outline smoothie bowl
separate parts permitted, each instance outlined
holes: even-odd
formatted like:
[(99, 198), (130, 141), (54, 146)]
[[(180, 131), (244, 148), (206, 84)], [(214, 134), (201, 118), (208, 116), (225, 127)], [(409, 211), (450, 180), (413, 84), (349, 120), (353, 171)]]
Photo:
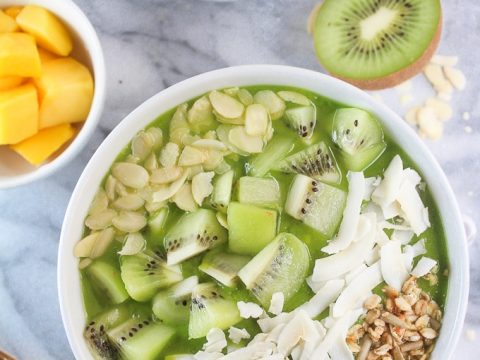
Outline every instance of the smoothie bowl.
[(462, 328), (468, 293), (468, 261), (464, 231), (454, 197), (441, 168), (415, 135), (396, 115), (361, 91), (338, 80), (310, 71), (291, 67), (259, 65), (223, 69), (191, 78), (159, 93), (135, 110), (109, 135), (88, 164), (72, 196), (63, 225), (59, 254), (58, 279), (62, 318), (75, 356), (82, 359), (381, 359), (449, 359)]

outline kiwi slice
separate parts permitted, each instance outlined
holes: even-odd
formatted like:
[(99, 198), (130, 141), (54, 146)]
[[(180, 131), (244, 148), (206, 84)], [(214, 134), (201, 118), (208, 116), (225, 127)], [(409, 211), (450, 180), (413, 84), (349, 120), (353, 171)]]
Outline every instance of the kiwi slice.
[(164, 241), (164, 245), (167, 252), (167, 261), (168, 265), (177, 264), (185, 260), (201, 253), (206, 250), (225, 242), (227, 239), (227, 232), (220, 224), (217, 219), (214, 211), (205, 209), (200, 209), (191, 213), (183, 215), (178, 221), (170, 230), (165, 237)]
[(289, 191), (285, 205), (285, 212), (294, 218), (299, 220), (329, 238), (334, 234), (342, 218), (343, 212), (346, 202), (346, 192), (337, 188), (317, 181), (304, 175), (299, 174), (295, 176)]
[(118, 348), (110, 340), (107, 335), (107, 331), (126, 321), (130, 317), (130, 313), (125, 305), (119, 305), (105, 311), (98, 315), (89, 322), (84, 331), (84, 336), (89, 347), (95, 359), (102, 360), (106, 359), (113, 360), (120, 359), (120, 354)]
[(189, 309), (191, 301), (191, 294), (193, 289), (198, 283), (198, 276), (192, 276), (174, 285), (170, 289), (159, 292), (153, 299), (152, 306), (153, 312), (157, 318), (161, 320), (165, 323), (174, 325), (187, 323), (189, 318)]
[(214, 181), (214, 188), (210, 197), (210, 203), (212, 207), (217, 210), (225, 213), (230, 202), (233, 183), (234, 176), (234, 172), (235, 171), (231, 170), (217, 177)]
[(224, 285), (230, 287), (234, 287), (236, 284), (236, 278), (239, 270), (245, 266), (250, 261), (250, 257), (222, 252), (212, 253), (207, 254), (203, 259), (199, 269)]
[(99, 260), (97, 260), (87, 267), (87, 274), (92, 278), (95, 285), (112, 303), (117, 304), (121, 303), (128, 299), (129, 295), (126, 290), (118, 269), (112, 265), (106, 262)]
[(442, 19), (440, 0), (325, 0), (317, 13), (314, 28), (314, 42), (318, 59), (324, 68), (333, 75), (365, 89), (379, 89), (394, 86), (417, 74), (428, 62), (434, 53), (441, 35)]
[(358, 171), (362, 171), (369, 167), (383, 152), (386, 147), (384, 140), (384, 133), (379, 123), (374, 117), (364, 110), (353, 108), (338, 109), (334, 115), (332, 136), (335, 143), (339, 146), (344, 163), (349, 170)]
[(294, 235), (287, 233), (281, 233), (268, 245), (253, 258), (245, 267), (241, 269), (238, 275), (246, 286), (265, 308), (268, 308), (273, 294), (277, 292), (282, 292), (287, 302), (299, 289), (305, 279), (309, 267), (310, 259), (309, 251), (306, 245)]
[(251, 161), (248, 165), (248, 171), (250, 175), (260, 177), (265, 175), (273, 168), (275, 164), (286, 156), (292, 149), (294, 144), (294, 140), (292, 137), (288, 137), (280, 135), (276, 135), (267, 145), (262, 153), (254, 156)]
[(162, 233), (164, 229), (164, 226), (168, 216), (169, 210), (170, 209), (166, 206), (165, 206), (151, 214), (148, 219), (148, 227), (151, 234), (155, 237), (159, 237)]
[(229, 250), (238, 254), (255, 255), (275, 238), (277, 227), (277, 211), (266, 209), (248, 204), (244, 204), (236, 202), (231, 202), (228, 210), (227, 217), (229, 232)]
[(121, 276), (129, 295), (135, 300), (141, 302), (151, 299), (158, 290), (169, 286), (182, 280), (183, 278), (181, 270), (179, 266), (168, 266), (163, 257), (163, 255), (160, 251), (155, 252), (146, 250), (135, 255), (125, 256), (121, 256)]
[(249, 204), (265, 207), (271, 207), (276, 208), (280, 206), (281, 194), (278, 182), (272, 177), (264, 178), (245, 176), (239, 179), (237, 185), (237, 197), (239, 202)]
[(337, 184), (341, 182), (341, 174), (335, 158), (332, 152), (324, 142), (320, 142), (320, 143), (312, 145), (301, 151), (289, 156), (282, 161), (281, 161), (273, 168), (276, 170), (288, 173), (298, 173), (303, 174), (315, 179), (330, 183)]
[(108, 331), (108, 336), (112, 342), (116, 345), (121, 355), (121, 359), (128, 360), (152, 360), (157, 359), (160, 354), (167, 345), (173, 338), (175, 334), (175, 330), (165, 325), (158, 323), (146, 318), (138, 317), (140, 318), (132, 318), (112, 329)]
[(316, 122), (316, 108), (313, 104), (308, 106), (301, 106), (290, 108), (285, 111), (284, 119), (288, 127), (296, 131), (299, 136), (304, 140), (308, 141), (312, 136), (315, 128)]
[(205, 337), (211, 328), (219, 328), (224, 330), (238, 323), (241, 319), (237, 305), (235, 301), (225, 299), (220, 292), (217, 286), (211, 283), (204, 283), (196, 286), (193, 291), (192, 295), (189, 326), (188, 331), (190, 339), (195, 339)]

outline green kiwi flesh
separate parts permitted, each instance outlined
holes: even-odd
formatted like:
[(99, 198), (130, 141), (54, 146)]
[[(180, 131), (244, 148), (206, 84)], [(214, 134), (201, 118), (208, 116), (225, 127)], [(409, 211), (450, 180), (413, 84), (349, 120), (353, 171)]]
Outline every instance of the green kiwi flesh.
[(210, 203), (212, 207), (217, 210), (222, 212), (226, 212), (229, 203), (230, 203), (234, 177), (234, 172), (235, 171), (231, 170), (217, 177), (214, 181), (214, 188), (210, 197)]
[(253, 258), (245, 267), (241, 269), (238, 275), (245, 285), (266, 309), (269, 307), (272, 295), (277, 292), (282, 292), (286, 302), (298, 291), (304, 280), (307, 274), (310, 258), (309, 251), (306, 245), (293, 234), (285, 233), (281, 233), (268, 245)]
[(239, 178), (237, 185), (237, 197), (239, 202), (243, 203), (272, 208), (276, 208), (280, 206), (281, 196), (279, 184), (273, 177), (265, 178), (246, 176)]
[(228, 242), (230, 251), (238, 254), (255, 255), (274, 239), (277, 231), (277, 213), (276, 211), (238, 202), (231, 202), (228, 208), (227, 217), (229, 232)]
[(121, 256), (121, 276), (128, 294), (135, 300), (141, 302), (150, 300), (158, 290), (165, 288), (182, 280), (183, 278), (181, 270), (178, 265), (168, 266), (163, 257), (159, 251), (155, 252), (146, 250), (135, 255)]
[(335, 158), (332, 152), (324, 142), (320, 142), (320, 143), (312, 145), (301, 151), (291, 155), (278, 163), (273, 169), (287, 173), (297, 173), (306, 175), (317, 180), (320, 180), (328, 183), (337, 184), (341, 182), (341, 174)]
[(150, 233), (155, 237), (159, 237), (162, 233), (164, 228), (165, 223), (167, 219), (169, 211), (169, 207), (163, 207), (150, 215), (148, 221), (148, 225)]
[(248, 170), (250, 175), (260, 177), (265, 175), (274, 167), (276, 163), (284, 158), (293, 148), (294, 140), (290, 137), (278, 135), (268, 143), (263, 152), (259, 154), (254, 156), (252, 160), (248, 165)]
[(325, 0), (317, 13), (314, 28), (314, 43), (318, 59), (325, 69), (335, 76), (350, 80), (365, 80), (382, 78), (412, 66), (428, 52), (431, 44), (436, 42), (441, 26), (441, 5), (439, 0)]
[(205, 337), (211, 328), (218, 328), (225, 330), (239, 322), (241, 318), (235, 301), (225, 299), (217, 286), (211, 283), (204, 283), (196, 286), (192, 293), (190, 316), (188, 332), (190, 339), (195, 339)]
[(201, 253), (222, 243), (226, 242), (227, 238), (227, 232), (220, 224), (217, 219), (215, 214), (212, 210), (200, 209), (190, 213), (186, 214), (182, 216), (166, 235), (163, 243), (167, 253), (167, 263), (170, 265), (177, 264), (185, 260)]
[(288, 127), (292, 129), (304, 140), (308, 141), (312, 136), (315, 128), (316, 122), (316, 108), (313, 104), (308, 106), (301, 106), (290, 108), (285, 111), (284, 120)]
[(239, 270), (245, 266), (250, 261), (251, 257), (221, 252), (212, 252), (205, 255), (199, 268), (202, 271), (224, 285), (229, 287), (233, 287), (237, 284), (236, 279)]
[(374, 117), (364, 110), (353, 108), (345, 108), (337, 110), (334, 116), (332, 138), (341, 150), (341, 154), (344, 164), (349, 170), (356, 171), (362, 171), (369, 167), (383, 152), (386, 148), (383, 131), (379, 123)]
[(110, 302), (114, 304), (118, 304), (123, 302), (129, 298), (129, 295), (126, 290), (119, 271), (113, 265), (96, 259), (87, 269), (87, 273), (93, 280), (98, 289), (109, 298)]

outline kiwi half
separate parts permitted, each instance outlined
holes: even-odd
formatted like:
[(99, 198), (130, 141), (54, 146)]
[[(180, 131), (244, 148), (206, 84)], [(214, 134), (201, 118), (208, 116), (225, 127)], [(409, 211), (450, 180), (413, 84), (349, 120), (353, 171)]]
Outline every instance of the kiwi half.
[(394, 86), (417, 74), (428, 62), (436, 50), (440, 39), (442, 24), (442, 17), (440, 0), (325, 0), (317, 13), (314, 29), (314, 42), (318, 58), (323, 67), (331, 74), (364, 89), (379, 89)]

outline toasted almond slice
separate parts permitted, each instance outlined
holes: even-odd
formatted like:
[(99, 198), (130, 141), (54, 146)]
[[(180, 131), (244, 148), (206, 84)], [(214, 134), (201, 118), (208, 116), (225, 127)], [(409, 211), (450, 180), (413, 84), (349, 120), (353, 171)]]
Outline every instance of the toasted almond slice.
[(269, 119), (269, 115), (267, 109), (263, 105), (259, 104), (252, 104), (247, 107), (245, 117), (245, 131), (248, 135), (253, 136), (258, 136), (267, 134)]
[(89, 228), (93, 230), (102, 230), (112, 225), (112, 219), (116, 216), (116, 212), (115, 211), (110, 209), (106, 209), (105, 211), (97, 213), (93, 215), (88, 216), (85, 221), (85, 225)]
[(175, 166), (173, 167), (167, 168), (163, 168), (152, 171), (150, 178), (151, 183), (156, 184), (167, 184), (179, 179), (183, 172), (183, 169), (179, 167)]
[(108, 197), (105, 191), (101, 188), (100, 188), (94, 198), (91, 204), (89, 209), (88, 214), (91, 215), (105, 211), (108, 207), (109, 201)]
[(92, 233), (88, 235), (82, 239), (75, 245), (74, 250), (74, 256), (77, 257), (89, 257), (96, 242), (100, 233), (98, 232), (92, 232)]
[(178, 163), (179, 166), (192, 166), (202, 164), (205, 158), (203, 151), (200, 150), (192, 146), (187, 145), (183, 150), (179, 158)]
[(172, 197), (172, 201), (181, 209), (185, 211), (190, 212), (197, 210), (197, 205), (193, 197), (191, 185), (190, 183), (184, 183), (178, 192)]
[(131, 233), (127, 235), (126, 240), (122, 248), (118, 253), (120, 255), (133, 255), (137, 254), (142, 251), (145, 247), (146, 245), (146, 241), (140, 233), (136, 232), (137, 233)]
[(113, 218), (112, 221), (113, 225), (118, 229), (122, 231), (130, 233), (137, 232), (144, 228), (147, 223), (146, 219), (144, 215), (137, 212), (124, 211), (126, 212), (122, 212)]
[(161, 129), (157, 127), (150, 127), (145, 131), (148, 136), (149, 134), (152, 144), (153, 150), (157, 150), (158, 149), (162, 146), (163, 140), (163, 133)]
[(262, 137), (258, 136), (251, 136), (246, 133), (245, 127), (241, 126), (235, 126), (229, 131), (228, 138), (231, 143), (242, 151), (249, 153), (258, 153), (262, 152), (264, 144)]
[(159, 203), (168, 200), (178, 192), (187, 179), (190, 173), (190, 169), (186, 168), (183, 173), (182, 176), (173, 182), (168, 186), (164, 185), (153, 193), (152, 194), (152, 203)]
[(112, 175), (124, 185), (133, 188), (138, 189), (142, 188), (148, 184), (149, 179), (149, 175), (146, 169), (139, 165), (131, 163), (123, 162), (115, 163), (112, 167)]
[(455, 66), (458, 62), (458, 57), (456, 56), (450, 56), (434, 55), (431, 60), (432, 63), (443, 66), (451, 66), (449, 67)]
[(253, 103), (253, 97), (250, 92), (246, 89), (241, 88), (243, 89), (239, 89), (237, 95), (238, 99), (246, 106), (247, 106)]
[(133, 137), (131, 144), (131, 151), (133, 156), (137, 158), (141, 161), (145, 160), (152, 151), (153, 149), (153, 138), (148, 134), (144, 131), (141, 131)]
[(159, 159), (162, 166), (167, 167), (173, 167), (177, 162), (177, 161), (180, 151), (179, 147), (176, 143), (170, 142), (165, 145), (160, 154), (160, 158)]
[(222, 152), (214, 150), (209, 150), (205, 152), (206, 156), (206, 157), (203, 163), (203, 169), (209, 171), (214, 170), (221, 164), (222, 164), (224, 158), (224, 154)]
[(209, 94), (209, 98), (212, 105), (215, 111), (221, 116), (228, 119), (232, 119), (241, 117), (244, 111), (244, 105), (240, 102), (234, 98), (226, 94), (219, 91), (214, 90)]
[(288, 102), (299, 105), (308, 106), (311, 104), (309, 99), (304, 95), (300, 93), (292, 91), (281, 91), (277, 92), (277, 95), (286, 102)]
[(112, 227), (108, 227), (99, 233), (99, 235), (92, 249), (90, 256), (91, 260), (99, 257), (103, 255), (114, 239), (115, 235), (115, 231)]
[(433, 140), (439, 139), (443, 134), (443, 125), (436, 116), (433, 108), (429, 107), (424, 107), (419, 110), (418, 115), (418, 123), (421, 131), (429, 138)]
[(446, 78), (442, 69), (440, 65), (433, 64), (429, 64), (424, 68), (424, 73), (426, 77), (438, 92), (452, 92), (453, 89), (450, 83)]
[(134, 211), (139, 209), (144, 205), (145, 201), (142, 197), (136, 194), (129, 194), (118, 198), (113, 204), (114, 207), (120, 210), (127, 210)]
[(213, 192), (212, 180), (215, 174), (214, 172), (203, 172), (194, 176), (192, 180), (192, 188), (191, 188), (194, 200), (200, 206), (202, 206), (203, 200)]
[(214, 139), (199, 139), (192, 143), (192, 146), (197, 147), (195, 148), (223, 151), (227, 150), (227, 149), (226, 145), (222, 142), (218, 140)]
[(426, 104), (426, 106), (432, 108), (437, 118), (442, 121), (446, 121), (452, 118), (453, 112), (452, 107), (448, 103), (441, 100), (437, 98), (431, 98), (427, 99)]
[(155, 153), (152, 152), (146, 159), (144, 163), (144, 167), (149, 171), (152, 171), (158, 168), (159, 166), (159, 164), (156, 156)]
[(105, 185), (105, 191), (107, 196), (110, 201), (114, 201), (116, 197), (116, 186), (117, 180), (111, 175), (110, 174), (107, 178)]
[(128, 195), (130, 193), (126, 186), (124, 185), (119, 181), (117, 181), (115, 185), (115, 191), (117, 195), (122, 196)]
[(282, 117), (285, 111), (286, 106), (284, 101), (276, 94), (270, 90), (261, 90), (256, 93), (254, 97), (254, 102), (262, 105), (266, 107), (269, 113), (272, 120), (276, 120)]
[(459, 70), (452, 67), (444, 67), (444, 72), (446, 77), (456, 89), (460, 90), (464, 90), (464, 89), (466, 85), (466, 78), (462, 71)]

